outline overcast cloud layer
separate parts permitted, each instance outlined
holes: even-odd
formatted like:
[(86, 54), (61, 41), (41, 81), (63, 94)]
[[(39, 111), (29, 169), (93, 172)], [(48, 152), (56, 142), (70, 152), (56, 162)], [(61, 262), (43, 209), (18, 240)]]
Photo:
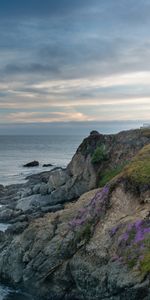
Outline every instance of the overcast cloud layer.
[(144, 0), (42, 0), (12, 0), (0, 0), (0, 123), (20, 123), (45, 122), (84, 121), (143, 120), (150, 120), (150, 0)]

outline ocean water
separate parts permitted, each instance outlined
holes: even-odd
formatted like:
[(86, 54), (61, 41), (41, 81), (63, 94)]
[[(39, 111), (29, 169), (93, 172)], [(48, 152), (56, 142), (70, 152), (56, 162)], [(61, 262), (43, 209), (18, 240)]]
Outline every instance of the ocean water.
[[(75, 136), (70, 136), (66, 135), (56, 136), (11, 136), (5, 135), (7, 136), (0, 136), (0, 184), (6, 185), (18, 183), (24, 183), (26, 176), (48, 170), (52, 169), (52, 167), (46, 168), (42, 168), (43, 164), (51, 163), (54, 167), (58, 166), (62, 167), (66, 167), (69, 162), (74, 154), (77, 148), (83, 139), (83, 135)], [(23, 165), (36, 159), (40, 163), (39, 167), (28, 168), (24, 168)]]

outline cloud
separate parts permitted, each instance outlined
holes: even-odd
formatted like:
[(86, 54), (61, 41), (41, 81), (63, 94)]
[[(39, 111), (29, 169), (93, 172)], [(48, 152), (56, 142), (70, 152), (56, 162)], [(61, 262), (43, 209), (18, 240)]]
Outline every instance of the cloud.
[(40, 123), (62, 122), (83, 121), (92, 121), (94, 120), (90, 117), (89, 117), (82, 113), (78, 112), (55, 112), (47, 113), (29, 112), (17, 112), (13, 113), (8, 113), (3, 120), (3, 116), (1, 121), (5, 121), (7, 123), (33, 123), (42, 122)]
[[(13, 0), (13, 2), (8, 0), (1, 0), (0, 4), (1, 8), (1, 14), (2, 16), (6, 16), (10, 15), (12, 17), (16, 17), (16, 16), (20, 17), (24, 16), (28, 17), (30, 16), (34, 17), (47, 16), (54, 16), (58, 15), (59, 16), (63, 14), (65, 15), (70, 13), (72, 12), (79, 11), (83, 7), (87, 7), (89, 6), (91, 1), (89, 0), (81, 0), (83, 1), (77, 0), (76, 1), (70, 0), (61, 0), (58, 4), (58, 1), (48, 0), (42, 0), (44, 1), (38, 0), (28, 0), (21, 2), (23, 1), (17, 0)], [(95, 1), (97, 4), (97, 0)]]
[(3, 69), (4, 74), (9, 75), (14, 74), (12, 75), (19, 74), (29, 74), (48, 73), (58, 74), (59, 73), (59, 69), (57, 65), (49, 65), (37, 63), (33, 63), (29, 64), (9, 64), (5, 66), (4, 71)]
[[(16, 0), (11, 1), (9, 0), (0, 0), (0, 16), (4, 18), (9, 16), (9, 18), (20, 18), (24, 17), (27, 18), (31, 17), (38, 18), (52, 17), (57, 18), (72, 17), (77, 15), (79, 17), (80, 15), (84, 16), (93, 17), (93, 15), (98, 17), (105, 21), (113, 23), (117, 21), (123, 22), (127, 22), (132, 24), (136, 23), (137, 24), (141, 22), (144, 23), (149, 19), (149, 11), (150, 5), (149, 0), (140, 1), (132, 0), (129, 2), (125, 0), (100, 0), (102, 1), (96, 0), (93, 1), (89, 0), (63, 0), (59, 1), (49, 0), (28, 0), (24, 1)], [(107, 20), (105, 19), (107, 16)]]
[(59, 1), (49, 0), (34, 0), (20, 1), (0, 0), (0, 74), (1, 78), (0, 89), (0, 95), (1, 123), (8, 120), (27, 122), (31, 121), (48, 122), (52, 119), (56, 121), (63, 120), (78, 120), (124, 119), (144, 118), (148, 114), (150, 107), (149, 101), (150, 93), (150, 36), (149, 32), (150, 18), (150, 4), (148, 0), (143, 1), (109, 0), (76, 0), (63, 0)]

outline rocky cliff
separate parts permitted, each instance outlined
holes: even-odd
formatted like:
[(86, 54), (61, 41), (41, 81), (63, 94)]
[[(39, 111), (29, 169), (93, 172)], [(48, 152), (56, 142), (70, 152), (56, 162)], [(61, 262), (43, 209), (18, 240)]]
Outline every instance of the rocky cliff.
[[(129, 299), (133, 300), (144, 299), (150, 299), (150, 247), (150, 134), (146, 131), (137, 130), (106, 136), (95, 133), (83, 141), (66, 170), (57, 169), (48, 174), (42, 174), (32, 178), (26, 186), (9, 187), (5, 188), (1, 187), (1, 203), (6, 205), (1, 209), (0, 216), (1, 220), (7, 219), (11, 225), (6, 232), (0, 234), (0, 275), (2, 279), (18, 286), (22, 286), (34, 294), (36, 299), (84, 299), (91, 300), (95, 299), (110, 300)], [(106, 171), (112, 171), (122, 165), (118, 175), (106, 183), (104, 187), (89, 191), (91, 188), (95, 188), (101, 177)], [(83, 194), (78, 200), (69, 202), (81, 195)], [(27, 192), (31, 195), (22, 194)]]

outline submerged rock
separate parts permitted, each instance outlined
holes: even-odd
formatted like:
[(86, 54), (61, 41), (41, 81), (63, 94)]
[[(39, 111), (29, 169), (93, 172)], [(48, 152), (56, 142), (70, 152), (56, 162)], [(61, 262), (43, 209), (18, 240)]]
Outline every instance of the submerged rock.
[(54, 165), (52, 164), (48, 163), (50, 164), (43, 164), (43, 167), (52, 167)]
[(32, 167), (39, 166), (39, 162), (37, 161), (33, 161), (28, 163), (22, 166), (25, 167), (29, 167), (27, 168)]

